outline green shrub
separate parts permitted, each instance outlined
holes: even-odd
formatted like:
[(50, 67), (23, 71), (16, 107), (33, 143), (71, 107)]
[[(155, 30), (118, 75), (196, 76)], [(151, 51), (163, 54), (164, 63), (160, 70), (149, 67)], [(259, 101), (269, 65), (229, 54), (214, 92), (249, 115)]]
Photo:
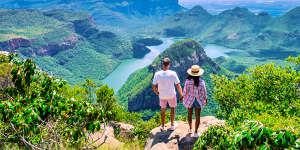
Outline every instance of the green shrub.
[(217, 126), (210, 126), (202, 135), (197, 141), (195, 144), (194, 149), (212, 149), (210, 148), (217, 149), (228, 149), (233, 146), (232, 145), (233, 140), (231, 136), (227, 136), (232, 134), (232, 130), (230, 130), (226, 128), (223, 126), (219, 126), (215, 125)]
[[(299, 135), (299, 126), (296, 120), (299, 120), (299, 116), (297, 116), (300, 106), (299, 84), (300, 80), (300, 72), (295, 70), (290, 67), (283, 68), (277, 67), (273, 64), (267, 64), (262, 66), (258, 66), (252, 69), (248, 69), (249, 73), (245, 73), (236, 78), (232, 79), (231, 80), (224, 76), (214, 76), (213, 78), (214, 88), (215, 92), (213, 96), (220, 106), (218, 113), (219, 117), (227, 119), (229, 124), (237, 126), (246, 119), (251, 120), (257, 120), (263, 122), (272, 129), (274, 123), (263, 121), (272, 118), (277, 118), (272, 120), (282, 122), (288, 118), (294, 118), (294, 124), (289, 124), (295, 129), (295, 133)], [(269, 118), (260, 118), (261, 114)], [(280, 128), (284, 128), (283, 124)]]
[(17, 144), (22, 147), (22, 146), (34, 148), (36, 147), (45, 148), (50, 148), (59, 147), (63, 145), (79, 148), (83, 142), (87, 133), (92, 133), (100, 129), (100, 125), (104, 113), (102, 108), (92, 106), (86, 99), (77, 99), (63, 96), (61, 93), (66, 82), (51, 76), (47, 75), (47, 73), (36, 70), (36, 66), (31, 59), (29, 59), (22, 61), (16, 58), (14, 54), (10, 54), (5, 60), (10, 63), (12, 68), (11, 75), (11, 80), (14, 86), (6, 87), (1, 90), (1, 94), (5, 95), (4, 99), (0, 99), (0, 145), (4, 145), (3, 143)]
[[(277, 67), (273, 64), (267, 64), (262, 66), (257, 66), (252, 69), (248, 69), (248, 74), (245, 73), (234, 79), (229, 79), (224, 76), (213, 76), (214, 88), (215, 92), (213, 96), (219, 105), (220, 108), (217, 113), (219, 117), (226, 119), (228, 127), (211, 127), (200, 137), (196, 144), (194, 149), (206, 149), (210, 148), (215, 149), (270, 149), (299, 148), (299, 136), (300, 131), (299, 120), (300, 96), (299, 92), (300, 72), (290, 67), (280, 68), (282, 67)], [(299, 66), (300, 55), (296, 58), (289, 57), (288, 60), (295, 63)], [(253, 121), (246, 121), (248, 120), (255, 120)]]
[(236, 150), (245, 149), (274, 149), (295, 148), (299, 148), (299, 139), (297, 142), (295, 136), (288, 131), (284, 130), (273, 132), (271, 129), (256, 121), (248, 121), (240, 128), (235, 128), (234, 130), (230, 128), (223, 126), (212, 126), (207, 129), (201, 136), (195, 144), (194, 150), (199, 149), (238, 149)]

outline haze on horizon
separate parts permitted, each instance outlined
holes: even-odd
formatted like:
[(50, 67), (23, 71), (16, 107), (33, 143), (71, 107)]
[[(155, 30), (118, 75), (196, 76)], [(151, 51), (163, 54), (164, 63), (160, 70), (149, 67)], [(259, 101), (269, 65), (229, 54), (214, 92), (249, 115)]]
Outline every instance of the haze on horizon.
[(283, 2), (300, 2), (300, 0), (179, 0), (180, 3), (201, 3), (199, 2), (204, 3), (222, 3), (226, 2), (224, 3), (231, 2), (246, 2), (250, 3), (248, 2), (255, 3), (268, 3)]
[(264, 11), (269, 13), (273, 16), (279, 16), (298, 6), (300, 6), (300, 0), (179, 0), (179, 4), (187, 8), (191, 8), (196, 5), (200, 5), (201, 6), (209, 12), (213, 14), (217, 14), (225, 10), (234, 8), (235, 7), (240, 7), (247, 8), (251, 11), (255, 13), (264, 12)]

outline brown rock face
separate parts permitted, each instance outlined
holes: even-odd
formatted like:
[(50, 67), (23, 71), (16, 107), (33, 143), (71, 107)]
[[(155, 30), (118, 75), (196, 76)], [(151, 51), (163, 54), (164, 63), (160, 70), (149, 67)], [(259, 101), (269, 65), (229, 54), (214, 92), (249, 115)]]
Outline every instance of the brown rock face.
[[(78, 37), (74, 35), (68, 38), (64, 39), (63, 38), (63, 42), (56, 44), (50, 44), (44, 45), (39, 48), (36, 50), (34, 50), (36, 54), (36, 55), (41, 56), (52, 56), (56, 54), (61, 51), (67, 50), (68, 49), (72, 49), (75, 45), (78, 40)], [(32, 55), (34, 55), (33, 53)]]
[(31, 46), (31, 45), (33, 41), (34, 40), (29, 40), (21, 38), (15, 38), (17, 39), (12, 39), (8, 41), (0, 42), (0, 50), (2, 51), (15, 52), (15, 50), (21, 47), (27, 47)]
[(13, 39), (8, 41), (0, 42), (0, 51), (16, 52), (18, 48), (25, 47), (29, 48), (29, 50), (23, 51), (19, 51), (24, 55), (29, 57), (44, 56), (52, 56), (56, 54), (61, 51), (73, 48), (79, 39), (78, 38), (76, 35), (73, 35), (69, 37), (61, 40), (64, 41), (60, 43), (50, 44), (44, 45), (39, 47), (33, 48), (35, 46), (33, 46), (35, 41), (34, 39), (30, 39), (30, 40), (19, 38)]
[[(145, 150), (192, 150), (194, 143), (198, 140), (195, 138), (193, 138), (193, 134), (189, 134), (188, 132), (189, 126), (187, 122), (181, 121), (176, 121), (176, 122), (178, 126), (174, 131), (170, 131), (169, 129), (171, 125), (170, 124), (170, 123), (166, 124), (168, 130), (166, 132), (162, 132), (160, 131), (160, 127), (158, 127), (154, 129), (150, 132), (150, 136), (147, 140), (147, 143), (145, 147)], [(226, 121), (216, 119), (215, 117), (211, 116), (207, 116), (205, 117), (201, 117), (200, 122), (200, 127), (199, 125), (198, 133), (201, 135), (209, 126), (214, 125), (224, 125)], [(193, 120), (193, 130), (194, 128), (195, 120), (194, 122)]]

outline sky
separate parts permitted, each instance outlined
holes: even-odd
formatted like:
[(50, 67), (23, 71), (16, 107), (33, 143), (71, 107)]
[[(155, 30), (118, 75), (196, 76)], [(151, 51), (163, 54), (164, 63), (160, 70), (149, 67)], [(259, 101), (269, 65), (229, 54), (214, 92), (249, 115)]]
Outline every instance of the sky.
[(269, 13), (274, 16), (279, 16), (284, 14), (290, 10), (298, 6), (300, 6), (300, 0), (179, 0), (179, 4), (187, 8), (191, 8), (196, 5), (200, 5), (209, 12), (213, 14), (217, 14), (225, 10), (231, 9), (235, 7), (240, 7), (247, 8), (251, 11), (255, 13), (257, 13), (265, 11)]
[(213, 3), (216, 2), (214, 3), (221, 2), (249, 2), (264, 3), (282, 2), (299, 2), (300, 0), (179, 0), (181, 4), (182, 3), (191, 3), (204, 2), (208, 3), (207, 2)]

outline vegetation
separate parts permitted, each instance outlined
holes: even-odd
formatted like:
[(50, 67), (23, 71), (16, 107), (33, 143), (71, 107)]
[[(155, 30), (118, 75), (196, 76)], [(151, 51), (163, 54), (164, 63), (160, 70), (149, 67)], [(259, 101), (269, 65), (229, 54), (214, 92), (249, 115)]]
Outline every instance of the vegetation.
[(42, 148), (56, 148), (62, 145), (78, 147), (86, 135), (100, 129), (100, 124), (104, 115), (101, 107), (96, 107), (90, 104), (87, 100), (81, 99), (76, 99), (62, 96), (61, 91), (66, 82), (50, 76), (43, 72), (37, 71), (35, 65), (31, 59), (24, 60), (24, 62), (14, 57), (14, 53), (8, 56), (10, 57), (1, 57), (1, 63), (11, 63), (11, 69), (10, 78), (13, 86), (4, 87), (1, 91), (2, 97), (0, 102), (0, 123), (1, 127), (0, 132), (1, 145), (4, 146), (4, 143), (16, 144), (21, 147)]
[[(100, 31), (90, 15), (84, 12), (73, 12), (69, 10), (54, 10), (43, 12), (32, 9), (25, 9), (23, 10), (4, 10), (0, 11), (0, 29), (0, 50), (6, 50), (12, 52), (17, 52), (25, 58), (33, 58), (39, 67), (55, 76), (62, 77), (73, 85), (79, 82), (83, 82), (86, 78), (90, 78), (94, 80), (102, 80), (119, 65), (121, 59), (126, 59), (134, 57), (132, 44), (128, 38), (119, 36), (114, 33), (106, 31)], [(141, 53), (142, 57), (145, 53)]]
[[(0, 149), (23, 148), (28, 148), (37, 149), (41, 148), (58, 149), (63, 146), (71, 149), (86, 148), (98, 148), (94, 145), (95, 139), (91, 139), (89, 135), (95, 132), (100, 132), (104, 130), (103, 124), (111, 121), (115, 121), (129, 123), (135, 126), (131, 136), (139, 140), (132, 144), (138, 147), (143, 147), (149, 134), (152, 129), (160, 125), (160, 114), (156, 113), (153, 118), (147, 121), (143, 121), (141, 114), (128, 112), (125, 108), (119, 105), (114, 97), (114, 91), (106, 85), (99, 86), (90, 79), (79, 85), (71, 86), (64, 81), (55, 77), (50, 76), (46, 73), (38, 70), (32, 59), (21, 60), (12, 53), (8, 56), (0, 55), (1, 77), (1, 83), (4, 83), (2, 79), (7, 79), (12, 84), (1, 85), (0, 98)], [(170, 113), (167, 111), (167, 117), (170, 118)], [(185, 119), (177, 117), (176, 119)]]
[[(93, 15), (95, 22), (99, 25), (101, 25), (101, 29), (110, 31), (115, 32), (120, 32), (127, 35), (130, 34), (134, 35), (139, 31), (136, 29), (143, 30), (149, 30), (144, 27), (164, 17), (164, 16), (171, 15), (180, 10), (183, 10), (183, 7), (179, 5), (177, 1), (171, 0), (158, 1), (148, 0), (141, 1), (131, 0), (122, 1), (116, 0), (111, 1), (109, 0), (104, 0), (100, 2), (96, 1), (90, 1), (88, 2), (80, 0), (46, 0), (40, 1), (28, 0), (24, 1), (14, 0), (2, 0), (0, 4), (2, 8), (11, 9), (17, 9), (36, 8), (40, 9), (44, 11), (47, 10), (64, 9), (86, 11)], [(60, 15), (61, 17), (68, 15)], [(144, 6), (147, 5), (147, 7)]]
[(295, 136), (288, 131), (285, 130), (276, 132), (258, 122), (254, 121), (251, 121), (244, 124), (239, 130), (235, 131), (230, 128), (222, 126), (212, 126), (208, 128), (198, 140), (195, 144), (194, 149), (252, 149), (264, 149), (262, 150), (277, 149), (292, 148), (296, 149), (299, 148), (299, 139), (297, 140)]
[[(274, 64), (268, 64), (261, 66), (257, 66), (252, 69), (248, 69), (249, 74), (243, 74), (236, 78), (230, 80), (224, 76), (214, 76), (213, 80), (215, 92), (212, 97), (216, 100), (220, 107), (218, 110), (218, 116), (227, 120), (228, 127), (212, 127), (203, 134), (196, 144), (195, 149), (202, 149), (210, 147), (217, 149), (244, 149), (248, 148), (257, 149), (268, 149), (299, 148), (299, 140), (300, 134), (299, 117), (300, 99), (299, 94), (300, 72), (290, 67), (280, 68), (282, 67), (275, 67)], [(295, 58), (289, 57), (287, 60), (294, 62), (299, 66), (299, 56)]]

